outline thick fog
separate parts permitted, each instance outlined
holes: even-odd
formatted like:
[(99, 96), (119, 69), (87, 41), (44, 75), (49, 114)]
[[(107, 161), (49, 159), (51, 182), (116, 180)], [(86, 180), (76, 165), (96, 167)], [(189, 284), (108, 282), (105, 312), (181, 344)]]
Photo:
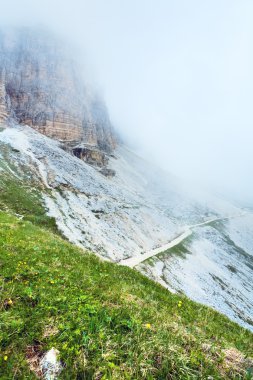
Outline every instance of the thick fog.
[(0, 0), (0, 18), (1, 26), (28, 26), (49, 28), (75, 44), (86, 64), (87, 74), (99, 87), (107, 103), (113, 123), (132, 147), (146, 157), (154, 161), (167, 170), (196, 183), (202, 183), (214, 190), (236, 199), (253, 203), (253, 149), (253, 4), (252, 0), (114, 0), (7, 0)]

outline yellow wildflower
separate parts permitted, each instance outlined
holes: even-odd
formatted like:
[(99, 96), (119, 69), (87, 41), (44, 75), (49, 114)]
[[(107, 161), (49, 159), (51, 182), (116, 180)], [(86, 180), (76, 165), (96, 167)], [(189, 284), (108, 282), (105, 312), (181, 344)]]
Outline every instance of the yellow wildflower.
[(3, 361), (7, 361), (8, 360), (8, 356), (6, 354), (3, 359), (5, 360)]
[(151, 329), (151, 324), (150, 323), (146, 323), (145, 326), (147, 329)]
[(13, 303), (14, 302), (10, 299), (8, 299), (7, 303), (8, 305), (12, 305)]

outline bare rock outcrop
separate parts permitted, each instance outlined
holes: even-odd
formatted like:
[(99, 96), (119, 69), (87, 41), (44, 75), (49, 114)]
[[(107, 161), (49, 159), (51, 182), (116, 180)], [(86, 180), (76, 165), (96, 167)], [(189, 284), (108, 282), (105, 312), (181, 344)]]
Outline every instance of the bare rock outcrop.
[(89, 163), (95, 163), (98, 158), (98, 165), (105, 164), (107, 160), (102, 158), (116, 147), (116, 139), (105, 104), (93, 90), (86, 84), (82, 74), (82, 70), (72, 58), (72, 55), (61, 42), (44, 32), (24, 29), (0, 33), (0, 122), (5, 122), (9, 118), (20, 124), (25, 124), (50, 137), (60, 141), (68, 146), (75, 146), (79, 144), (89, 144), (89, 152), (85, 149), (79, 157), (84, 159)]
[(108, 158), (106, 154), (100, 150), (99, 149), (95, 149), (91, 146), (80, 145), (73, 148), (73, 152), (75, 156), (92, 165), (100, 167), (104, 167), (108, 162)]
[(5, 84), (3, 78), (4, 77), (3, 72), (1, 73), (0, 71), (0, 124), (5, 122), (8, 117), (8, 112), (6, 98), (7, 100), (5, 88)]

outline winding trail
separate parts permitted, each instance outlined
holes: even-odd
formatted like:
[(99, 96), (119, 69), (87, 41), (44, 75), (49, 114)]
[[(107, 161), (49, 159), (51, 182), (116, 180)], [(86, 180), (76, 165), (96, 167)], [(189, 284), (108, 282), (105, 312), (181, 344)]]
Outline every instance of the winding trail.
[(226, 220), (234, 218), (245, 215), (245, 211), (243, 214), (220, 218), (214, 218), (203, 222), (188, 226), (185, 227), (185, 231), (168, 243), (162, 246), (146, 252), (146, 253), (131, 257), (120, 261), (119, 264), (122, 265), (132, 268), (136, 266), (146, 260), (161, 253), (166, 251), (171, 248), (178, 245), (179, 244), (188, 237), (192, 234), (194, 228), (212, 223), (212, 222)]

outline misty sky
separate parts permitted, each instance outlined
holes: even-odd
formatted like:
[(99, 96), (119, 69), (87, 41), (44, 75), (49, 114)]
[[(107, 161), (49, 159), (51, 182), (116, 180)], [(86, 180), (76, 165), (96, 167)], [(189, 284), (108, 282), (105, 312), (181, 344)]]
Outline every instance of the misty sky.
[(253, 0), (89, 0), (0, 0), (0, 25), (19, 25), (48, 27), (64, 36), (75, 43), (89, 68), (88, 73), (100, 87), (106, 100), (112, 120), (131, 145), (145, 156), (156, 161), (164, 168), (180, 176), (196, 181), (202, 181), (212, 188), (253, 201), (253, 148)]

